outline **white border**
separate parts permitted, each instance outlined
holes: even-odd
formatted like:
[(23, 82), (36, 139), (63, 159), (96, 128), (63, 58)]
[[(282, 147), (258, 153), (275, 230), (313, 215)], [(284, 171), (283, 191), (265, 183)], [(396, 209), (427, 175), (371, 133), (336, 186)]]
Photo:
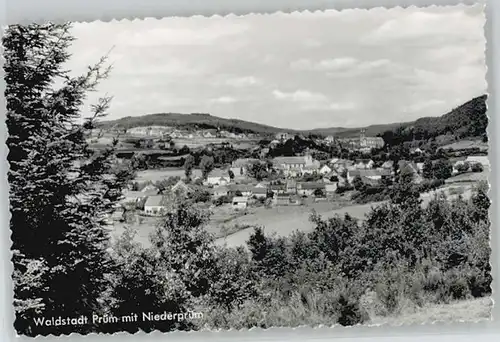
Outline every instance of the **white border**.
[[(140, 19), (146, 17), (154, 17), (203, 15), (207, 16), (232, 14), (241, 15), (252, 13), (290, 12), (307, 10), (312, 11), (329, 9), (368, 8), (379, 7), (449, 5), (487, 3), (486, 14), (487, 19), (485, 30), (487, 41), (486, 59), (488, 67), (487, 77), (489, 98), (488, 103), (490, 150), (490, 160), (492, 169), (490, 197), (492, 201), (491, 219), (492, 223), (492, 238), (493, 290), (495, 299), (499, 291), (499, 282), (495, 279), (500, 274), (498, 265), (500, 242), (496, 228), (500, 213), (498, 209), (497, 192), (498, 184), (496, 175), (499, 140), (494, 132), (500, 132), (500, 123), (495, 114), (497, 110), (496, 99), (498, 93), (497, 84), (499, 73), (493, 62), (496, 56), (500, 56), (498, 49), (500, 8), (500, 0), (436, 0), (432, 1), (422, 0), (220, 0), (0, 0), (0, 23), (3, 28), (6, 24), (50, 21), (108, 21), (114, 19)], [(336, 337), (348, 341), (419, 341), (424, 338), (428, 341), (470, 341), (477, 337), (487, 341), (500, 340), (500, 325), (494, 321), (470, 324), (462, 323), (434, 324), (430, 325), (336, 328), (305, 328), (291, 329), (287, 328), (255, 329), (248, 331), (173, 333), (166, 334), (155, 332), (150, 334), (140, 333), (133, 335), (126, 333), (120, 333), (112, 335), (74, 335), (58, 337), (74, 340), (85, 339), (85, 341), (135, 341), (139, 340), (160, 341), (167, 340), (210, 341), (326, 341)], [(0, 341), (7, 341), (15, 338), (21, 341), (31, 339), (24, 337), (15, 337), (13, 326), (12, 296), (10, 240), (7, 171), (8, 166), (6, 160), (8, 151), (4, 143), (1, 143), (1, 153), (5, 156), (0, 162), (3, 177), (1, 181), (1, 207), (0, 218), (2, 225), (0, 232), (0, 306)], [(0, 136), (6, 139), (5, 112), (5, 98), (0, 96)], [(3, 70), (0, 70), (0, 93), (4, 92)], [(493, 310), (493, 317), (499, 318), (500, 309), (496, 304)], [(56, 336), (44, 337), (38, 339), (57, 341)]]

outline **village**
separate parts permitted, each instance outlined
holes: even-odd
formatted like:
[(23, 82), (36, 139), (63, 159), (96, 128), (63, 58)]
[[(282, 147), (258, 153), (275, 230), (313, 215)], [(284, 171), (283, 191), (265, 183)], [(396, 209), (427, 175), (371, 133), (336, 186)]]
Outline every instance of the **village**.
[[(320, 138), (315, 141), (327, 146), (341, 143), (344, 150), (353, 151), (364, 158), (351, 159), (335, 157), (319, 160), (307, 148), (302, 155), (266, 157), (266, 153), (277, 146), (281, 146), (296, 138), (294, 134), (280, 132), (271, 137), (267, 136), (268, 146), (261, 147), (257, 158), (238, 158), (229, 163), (212, 167), (204, 172), (199, 165), (194, 165), (188, 176), (184, 167), (143, 170), (138, 172), (138, 176), (123, 193), (123, 198), (110, 218), (114, 224), (119, 226), (125, 223), (140, 222), (138, 230), (143, 230), (142, 235), (149, 231), (156, 221), (172, 210), (176, 199), (184, 199), (211, 210), (213, 218), (210, 230), (218, 236), (226, 236), (248, 227), (252, 220), (270, 217), (288, 212), (296, 214), (299, 207), (305, 218), (310, 210), (328, 211), (341, 208), (357, 210), (356, 205), (379, 201), (370, 197), (362, 203), (355, 197), (363, 191), (370, 193), (383, 192), (402, 170), (411, 173), (414, 184), (430, 183), (426, 179), (424, 162), (414, 162), (425, 158), (398, 161), (396, 166), (392, 160), (374, 161), (370, 156), (370, 152), (383, 148), (384, 142), (381, 137), (367, 137), (362, 129), (357, 138), (340, 139), (330, 136)], [(446, 182), (439, 183), (438, 187), (449, 190), (455, 183), (462, 193), (466, 192), (466, 186), (488, 178), (489, 158), (484, 155), (468, 155), (450, 159), (450, 173)], [(165, 137), (165, 131), (158, 128), (154, 129), (128, 130), (139, 136)], [(411, 152), (413, 156), (424, 156), (427, 151), (414, 147)], [(208, 137), (210, 132), (198, 131), (190, 135)], [(264, 138), (252, 135), (254, 141)], [(174, 142), (179, 139), (168, 135)]]

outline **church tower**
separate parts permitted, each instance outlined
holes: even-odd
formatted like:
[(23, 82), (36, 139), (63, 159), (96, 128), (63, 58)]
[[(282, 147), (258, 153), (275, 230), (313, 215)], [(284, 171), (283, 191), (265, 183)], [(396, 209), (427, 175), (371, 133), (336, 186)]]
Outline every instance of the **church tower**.
[(360, 130), (360, 138), (359, 145), (362, 147), (366, 147), (366, 131), (364, 128)]

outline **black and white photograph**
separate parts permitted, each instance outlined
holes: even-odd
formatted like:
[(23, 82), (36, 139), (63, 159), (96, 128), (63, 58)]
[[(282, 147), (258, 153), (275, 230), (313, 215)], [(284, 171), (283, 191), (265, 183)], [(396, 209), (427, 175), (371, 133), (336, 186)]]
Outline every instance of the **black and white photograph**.
[(9, 197), (15, 321), (16, 334), (27, 336), (130, 332), (216, 331), (305, 327), (390, 326), (489, 321), (492, 311), (489, 178), (488, 99), (484, 5), (473, 5), (309, 11), (285, 13), (152, 18), (85, 22), (49, 22), (7, 26), (2, 40), (4, 57)]

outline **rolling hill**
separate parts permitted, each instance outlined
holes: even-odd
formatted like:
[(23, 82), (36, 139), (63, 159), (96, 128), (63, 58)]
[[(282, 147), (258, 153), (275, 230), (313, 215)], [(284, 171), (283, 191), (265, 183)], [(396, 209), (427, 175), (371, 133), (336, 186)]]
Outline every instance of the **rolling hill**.
[(105, 129), (114, 127), (124, 129), (143, 126), (174, 126), (180, 128), (212, 129), (217, 128), (237, 133), (243, 133), (274, 134), (284, 131), (291, 133), (312, 134), (325, 136), (332, 135), (342, 138), (357, 137), (361, 128), (366, 130), (366, 136), (382, 136), (388, 132), (406, 132), (405, 134), (429, 137), (445, 134), (453, 134), (461, 138), (476, 136), (484, 136), (488, 120), (486, 114), (486, 103), (487, 95), (483, 95), (473, 99), (443, 115), (438, 117), (424, 117), (411, 122), (382, 124), (356, 128), (331, 127), (300, 131), (270, 126), (238, 119), (227, 119), (204, 113), (193, 113), (189, 114), (169, 113), (150, 114), (134, 117), (125, 117), (120, 119), (101, 122), (101, 127)]
[(283, 131), (297, 132), (292, 130), (274, 127), (262, 124), (236, 119), (228, 119), (215, 116), (209, 114), (201, 113), (182, 114), (178, 113), (161, 113), (157, 114), (150, 114), (134, 117), (126, 117), (111, 121), (105, 121), (101, 123), (103, 128), (110, 128), (112, 127), (130, 129), (129, 128), (145, 126), (174, 126), (180, 128), (217, 129), (218, 128), (237, 133), (250, 133), (273, 134)]

